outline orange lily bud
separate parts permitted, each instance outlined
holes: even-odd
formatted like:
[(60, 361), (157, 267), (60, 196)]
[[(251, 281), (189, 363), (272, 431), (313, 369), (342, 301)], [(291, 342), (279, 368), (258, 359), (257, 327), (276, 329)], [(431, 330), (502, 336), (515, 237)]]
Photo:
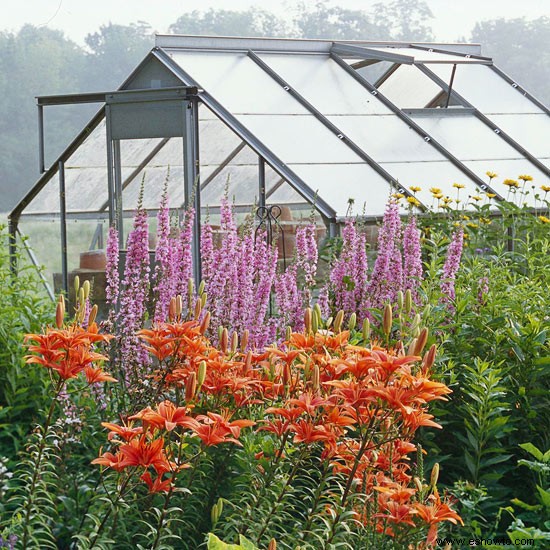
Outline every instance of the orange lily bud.
[(237, 349), (238, 345), (238, 333), (235, 331), (232, 336), (231, 349), (232, 353), (235, 353)]
[(350, 318), (348, 322), (348, 327), (350, 331), (354, 330), (355, 326), (356, 326), (357, 316), (355, 312), (353, 312), (350, 316)]
[(415, 338), (413, 338), (410, 343), (407, 351), (407, 355), (415, 355), (415, 351), (417, 346), (417, 339)]
[(367, 317), (363, 322), (362, 331), (362, 336), (365, 343), (369, 341), (370, 337), (371, 330), (370, 327), (370, 321)]
[(198, 385), (200, 388), (204, 382), (206, 375), (207, 366), (205, 361), (204, 360), (200, 362), (198, 369), (198, 377), (197, 379)]
[(387, 337), (391, 333), (393, 321), (393, 315), (392, 308), (390, 304), (386, 304), (384, 311), (383, 320), (383, 330)]
[(435, 463), (431, 473), (430, 484), (432, 488), (436, 487), (439, 475), (439, 470), (440, 468), (439, 463)]
[(312, 380), (312, 384), (313, 390), (314, 392), (318, 392), (320, 388), (320, 373), (319, 366), (315, 364), (313, 371)]
[(223, 328), (220, 340), (220, 349), (223, 353), (227, 352), (229, 336), (228, 335), (228, 330), (225, 328)]
[(98, 311), (98, 307), (97, 304), (94, 304), (94, 305), (91, 309), (88, 320), (88, 325), (92, 325), (94, 322), (97, 316)]
[(414, 351), (414, 355), (420, 355), (422, 352), (427, 342), (429, 331), (427, 327), (424, 327), (421, 331), (417, 339), (417, 341), (416, 346)]
[(60, 301), (57, 303), (56, 310), (56, 316), (55, 316), (57, 328), (61, 328), (63, 326), (63, 322), (65, 314), (65, 311), (64, 302)]
[(210, 312), (207, 311), (200, 325), (200, 332), (203, 336), (204, 335), (208, 329), (210, 322), (210, 316), (211, 318)]
[(311, 308), (306, 308), (305, 312), (304, 313), (304, 321), (306, 335), (310, 333), (312, 328), (312, 315)]
[(197, 387), (197, 378), (195, 372), (191, 372), (188, 377), (185, 386), (185, 397), (186, 401), (192, 401), (195, 395)]
[(172, 297), (169, 304), (168, 315), (170, 321), (174, 321), (176, 318), (176, 298)]
[(199, 299), (198, 297), (195, 303), (194, 314), (194, 319), (198, 319), (200, 315), (202, 309), (202, 305), (200, 297)]
[(246, 349), (248, 344), (249, 336), (249, 330), (247, 329), (245, 329), (241, 338), (241, 350), (244, 352)]
[(341, 330), (341, 326), (343, 321), (344, 315), (344, 311), (340, 309), (336, 315), (334, 322), (334, 331), (338, 334)]
[(408, 315), (412, 310), (412, 304), (413, 306), (412, 297), (412, 293), (410, 289), (407, 289), (406, 293), (405, 294), (405, 300), (404, 304), (405, 308), (405, 311)]
[(422, 364), (422, 369), (424, 373), (428, 372), (431, 368), (433, 365), (435, 361), (436, 353), (437, 349), (435, 344), (432, 344), (432, 345), (428, 351), (424, 356)]
[(177, 296), (176, 297), (176, 318), (180, 318), (182, 314), (183, 308), (183, 302), (182, 297), (183, 296), (179, 295)]
[(277, 543), (275, 539), (273, 538), (269, 541), (268, 550), (276, 550), (277, 548)]

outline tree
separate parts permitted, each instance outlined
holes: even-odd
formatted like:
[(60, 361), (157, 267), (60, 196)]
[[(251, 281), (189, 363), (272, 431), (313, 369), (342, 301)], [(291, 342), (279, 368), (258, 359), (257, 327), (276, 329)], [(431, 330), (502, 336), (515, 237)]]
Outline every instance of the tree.
[(391, 40), (410, 42), (429, 41), (433, 40), (433, 36), (430, 25), (426, 24), (428, 20), (433, 18), (433, 14), (425, 1), (421, 0), (394, 0), (384, 3), (379, 3), (374, 6), (374, 22), (380, 26), (386, 27), (391, 31)]
[(307, 38), (329, 38), (340, 40), (387, 40), (390, 36), (390, 31), (386, 24), (375, 24), (369, 14), (365, 11), (344, 9), (337, 6), (328, 6), (325, 0), (316, 3), (313, 9), (301, 3), (298, 8), (294, 21), (298, 35)]
[(281, 37), (289, 35), (290, 31), (286, 22), (270, 12), (256, 8), (251, 8), (245, 11), (219, 10), (211, 9), (203, 12), (197, 10), (184, 14), (178, 18), (176, 22), (170, 26), (170, 32), (178, 34), (212, 35), (223, 36), (253, 36), (258, 37), (277, 36)]
[(511, 76), (518, 79), (522, 86), (531, 92), (548, 105), (550, 104), (550, 88), (548, 84), (550, 60), (550, 52), (547, 47), (550, 42), (550, 17), (541, 17), (530, 21), (523, 18), (507, 20), (501, 18), (477, 23), (472, 32), (471, 41), (482, 43), (483, 54), (494, 58), (496, 64)]

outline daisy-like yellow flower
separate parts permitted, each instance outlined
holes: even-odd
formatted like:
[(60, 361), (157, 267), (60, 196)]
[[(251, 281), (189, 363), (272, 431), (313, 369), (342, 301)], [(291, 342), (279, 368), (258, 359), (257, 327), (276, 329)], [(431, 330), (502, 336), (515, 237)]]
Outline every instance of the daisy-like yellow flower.
[(421, 187), (417, 186), (410, 186), (409, 189), (413, 192), (415, 193), (421, 191)]
[(490, 199), (495, 198), (496, 196), (496, 194), (488, 192), (486, 192), (485, 195)]
[(533, 181), (533, 177), (529, 175), (519, 175), (518, 178), (519, 179), (525, 182), (529, 181)]
[(453, 183), (453, 187), (457, 189), (461, 189), (465, 188), (465, 185), (463, 184), (457, 183)]
[(471, 222), (467, 224), (467, 226), (474, 229), (479, 227), (478, 224)]
[(477, 202), (482, 200), (482, 197), (481, 197), (477, 195), (470, 197)]
[(436, 195), (441, 193), (441, 189), (433, 187), (428, 190), (434, 195)]
[(550, 223), (550, 219), (547, 217), (542, 215), (538, 217), (541, 222), (547, 224), (549, 224)]
[(545, 185), (541, 185), (543, 186), (540, 186), (541, 190), (543, 190), (545, 193), (550, 192), (550, 186)]
[(446, 206), (447, 205), (452, 202), (452, 199), (450, 197), (446, 196), (443, 198), (443, 202)]
[(480, 223), (487, 225), (491, 224), (492, 222), (490, 218), (487, 218), (481, 217), (479, 220)]
[(503, 182), (503, 184), (511, 188), (518, 188), (519, 186), (517, 180), (509, 179), (505, 179)]
[(462, 219), (465, 220), (470, 220), (470, 217), (466, 215), (462, 215)]
[(420, 201), (414, 197), (407, 197), (407, 199), (408, 203), (414, 206), (420, 206)]
[(432, 195), (434, 196), (433, 197), (439, 200), (439, 199), (443, 198), (443, 193), (436, 193)]
[(490, 179), (493, 179), (497, 177), (498, 175), (498, 174), (491, 171), (487, 171), (486, 174)]
[(393, 196), (392, 197), (398, 200), (402, 199), (403, 197), (404, 199), (404, 195), (401, 193), (395, 193), (391, 195)]

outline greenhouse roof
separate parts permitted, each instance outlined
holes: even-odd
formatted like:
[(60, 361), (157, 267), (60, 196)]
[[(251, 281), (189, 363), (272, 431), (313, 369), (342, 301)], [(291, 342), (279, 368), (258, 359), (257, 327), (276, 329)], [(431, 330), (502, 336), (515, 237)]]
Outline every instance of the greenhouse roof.
[[(336, 221), (347, 214), (350, 198), (355, 202), (355, 212), (375, 217), (381, 215), (390, 194), (397, 192), (411, 196), (410, 186), (422, 188), (414, 193), (420, 209), (434, 204), (430, 188), (440, 188), (443, 195), (455, 196), (454, 183), (465, 187), (463, 197), (475, 196), (485, 191), (502, 198), (506, 190), (500, 181), (523, 174), (532, 175), (535, 186), (550, 185), (550, 110), (492, 64), (476, 44), (425, 44), (158, 35), (155, 47), (121, 87), (121, 91), (165, 88), (169, 90), (196, 88), (198, 106), (199, 164), (201, 207), (217, 207), (226, 189), (237, 205), (253, 205), (264, 192), (264, 200), (279, 204), (312, 203), (326, 219)], [(96, 216), (108, 210), (105, 110), (100, 111), (12, 213), (12, 217), (53, 214), (59, 210), (59, 181), (54, 177), (62, 164), (67, 215)], [(139, 119), (135, 124), (136, 138), (120, 140), (120, 175), (123, 210), (135, 209), (143, 180), (145, 207), (157, 209), (166, 179), (173, 206), (183, 206), (185, 201), (181, 184), (185, 169), (181, 142), (170, 128), (163, 134), (162, 122), (170, 126), (170, 116), (163, 117), (157, 130), (139, 135)], [(524, 201), (535, 206), (534, 191)], [(498, 179), (487, 178), (486, 171), (499, 173)]]

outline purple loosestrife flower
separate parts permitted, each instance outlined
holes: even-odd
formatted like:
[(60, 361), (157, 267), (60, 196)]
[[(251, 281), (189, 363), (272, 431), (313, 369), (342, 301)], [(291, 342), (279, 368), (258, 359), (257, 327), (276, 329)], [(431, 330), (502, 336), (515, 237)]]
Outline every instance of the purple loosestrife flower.
[(403, 251), (404, 255), (403, 262), (403, 292), (410, 288), (414, 303), (418, 305), (419, 301), (419, 295), (417, 289), (423, 278), (423, 272), (421, 246), (420, 238), (421, 233), (417, 226), (416, 216), (411, 216), (409, 222), (403, 232)]
[(276, 303), (280, 316), (280, 329), (284, 330), (286, 326), (292, 327), (293, 331), (299, 332), (303, 330), (304, 326), (303, 318), (304, 310), (304, 298), (303, 294), (298, 287), (297, 274), (297, 265), (293, 263), (282, 273), (275, 276), (275, 295)]
[(156, 301), (154, 319), (155, 322), (162, 322), (166, 321), (170, 301), (174, 293), (174, 277), (172, 261), (173, 249), (170, 234), (170, 220), (169, 207), (167, 193), (165, 192), (162, 197), (162, 199), (157, 217), (157, 243), (155, 253), (154, 294)]
[(175, 238), (174, 246), (177, 251), (173, 259), (175, 281), (174, 286), (175, 294), (187, 295), (189, 279), (193, 278), (192, 246), (194, 221), (195, 213), (194, 208), (190, 207), (186, 211), (180, 228), (179, 243)]
[(402, 259), (399, 247), (401, 236), (401, 221), (397, 202), (390, 200), (387, 206), (378, 236), (378, 252), (368, 288), (368, 303), (371, 307), (382, 308), (385, 304), (394, 302), (398, 291), (403, 287), (403, 272)]
[(478, 294), (477, 298), (480, 305), (485, 305), (487, 302), (487, 296), (489, 292), (489, 280), (486, 276), (479, 279), (478, 284)]
[(120, 283), (119, 270), (119, 237), (117, 229), (114, 227), (110, 227), (108, 233), (107, 239), (106, 254), (106, 301), (115, 307), (118, 297)]
[(296, 266), (299, 272), (303, 273), (305, 286), (304, 289), (304, 307), (310, 306), (312, 290), (315, 285), (315, 278), (317, 269), (318, 257), (318, 250), (316, 236), (316, 225), (310, 222), (308, 225), (299, 227), (296, 231)]
[(455, 290), (455, 280), (460, 264), (463, 248), (464, 228), (461, 226), (454, 231), (447, 249), (447, 256), (443, 268), (441, 286), (441, 290), (443, 294), (442, 302), (448, 304), (450, 309), (454, 309), (452, 302), (456, 299)]
[[(348, 218), (343, 229), (343, 242), (340, 256), (333, 264), (329, 277), (328, 293), (332, 294), (334, 301), (334, 310), (344, 310), (346, 316), (360, 312), (361, 305), (366, 297), (368, 263), (366, 253), (366, 242), (365, 235), (358, 232), (355, 220)], [(320, 291), (326, 294), (328, 290)]]
[[(145, 365), (149, 363), (148, 353), (141, 345), (136, 333), (141, 328), (145, 313), (149, 287), (149, 273), (148, 222), (146, 210), (138, 209), (135, 215), (133, 228), (128, 235), (126, 260), (120, 300), (120, 308), (117, 319), (117, 324), (120, 329), (121, 343), (121, 359), (123, 367), (132, 369), (137, 382), (140, 373), (138, 370), (141, 365)], [(128, 372), (126, 372), (128, 381)]]

